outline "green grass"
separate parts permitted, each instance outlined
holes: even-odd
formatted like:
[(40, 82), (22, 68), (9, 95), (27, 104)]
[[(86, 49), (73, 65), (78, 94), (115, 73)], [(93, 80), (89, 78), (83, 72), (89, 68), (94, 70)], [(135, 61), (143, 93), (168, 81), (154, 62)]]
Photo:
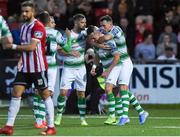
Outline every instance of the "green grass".
[[(126, 125), (121, 127), (115, 126), (108, 126), (103, 124), (106, 118), (105, 115), (101, 116), (97, 115), (95, 117), (89, 116), (88, 115), (87, 121), (89, 125), (90, 126), (84, 127), (80, 126), (80, 121), (78, 115), (73, 115), (73, 118), (67, 115), (64, 115), (63, 119), (62, 124), (61, 126), (57, 127), (57, 135), (60, 136), (180, 136), (180, 109), (179, 105), (144, 105), (145, 109), (150, 113), (150, 116), (147, 121), (144, 125), (139, 125), (138, 120), (138, 116), (136, 112), (131, 108), (129, 113), (130, 117), (130, 123)], [(41, 130), (39, 129), (35, 129), (33, 126), (34, 122), (31, 109), (23, 108), (22, 108), (15, 123), (15, 130), (14, 135), (17, 136), (38, 136)], [(0, 108), (0, 126), (3, 126), (6, 121), (7, 108)], [(27, 116), (21, 116), (23, 115), (29, 115)]]

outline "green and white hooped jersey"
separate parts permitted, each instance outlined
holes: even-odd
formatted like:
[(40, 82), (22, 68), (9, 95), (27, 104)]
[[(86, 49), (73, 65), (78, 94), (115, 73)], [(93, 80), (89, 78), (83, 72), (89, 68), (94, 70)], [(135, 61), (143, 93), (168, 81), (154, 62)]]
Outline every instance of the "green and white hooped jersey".
[[(112, 48), (111, 50), (97, 49), (97, 51), (96, 51), (99, 56), (100, 59), (102, 64), (103, 64), (103, 68), (105, 68), (105, 69), (109, 67), (112, 63), (114, 56), (115, 53), (119, 53), (120, 54), (119, 50), (118, 49), (114, 40), (110, 40), (104, 43), (105, 44), (111, 46)], [(119, 58), (118, 64), (117, 65), (123, 64), (122, 63), (120, 59)]]
[(0, 39), (4, 37), (11, 36), (11, 33), (7, 24), (3, 17), (0, 15)]
[(110, 34), (112, 35), (118, 49), (120, 53), (120, 57), (122, 61), (127, 60), (125, 59), (129, 58), (129, 54), (128, 53), (126, 41), (124, 33), (120, 27), (118, 26), (113, 26), (111, 30), (109, 31), (111, 32), (105, 33), (102, 31), (104, 34)]
[(84, 55), (86, 43), (86, 38), (87, 34), (85, 30), (84, 30), (79, 33), (75, 33), (75, 32), (71, 30), (71, 50), (74, 51), (79, 51), (80, 53), (80, 57), (68, 56), (64, 56), (64, 67), (69, 67), (73, 68), (78, 67), (84, 65)]
[(56, 65), (56, 59), (55, 55), (56, 57), (57, 47), (58, 45), (62, 47), (66, 44), (66, 38), (62, 36), (62, 35), (59, 31), (52, 28), (46, 27), (46, 56), (49, 68), (50, 67), (55, 67)]

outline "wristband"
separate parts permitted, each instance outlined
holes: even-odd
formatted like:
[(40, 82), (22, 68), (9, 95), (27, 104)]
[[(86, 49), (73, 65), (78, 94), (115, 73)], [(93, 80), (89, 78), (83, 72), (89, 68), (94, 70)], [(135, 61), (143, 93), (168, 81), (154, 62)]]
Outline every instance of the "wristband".
[(16, 50), (17, 46), (16, 44), (13, 44), (12, 47), (13, 50)]
[(93, 64), (92, 68), (96, 69), (97, 66), (94, 64)]

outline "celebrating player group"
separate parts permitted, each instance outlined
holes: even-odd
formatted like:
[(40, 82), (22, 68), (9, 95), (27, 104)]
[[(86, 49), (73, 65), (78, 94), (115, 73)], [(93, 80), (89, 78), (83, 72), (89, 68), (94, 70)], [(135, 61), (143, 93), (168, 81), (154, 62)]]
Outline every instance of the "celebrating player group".
[[(0, 134), (11, 135), (15, 132), (13, 129), (15, 120), (20, 108), (21, 97), (26, 88), (33, 86), (35, 90), (35, 94), (33, 102), (34, 106), (35, 128), (45, 128), (45, 130), (40, 133), (43, 135), (53, 135), (57, 133), (55, 126), (61, 125), (62, 117), (67, 99), (67, 95), (68, 91), (71, 87), (72, 83), (74, 83), (74, 88), (77, 92), (78, 99), (77, 104), (80, 116), (80, 125), (85, 126), (89, 126), (86, 117), (86, 101), (85, 94), (87, 82), (85, 62), (86, 62), (90, 59), (93, 63), (90, 73), (93, 77), (97, 75), (97, 68), (101, 62), (102, 64), (102, 74), (96, 78), (102, 82), (101, 86), (104, 90), (107, 96), (108, 106), (108, 116), (104, 124), (111, 125), (123, 126), (130, 122), (128, 114), (130, 104), (133, 105), (139, 116), (139, 123), (144, 124), (149, 114), (149, 113), (144, 110), (138, 102), (136, 98), (129, 90), (129, 83), (133, 68), (132, 62), (128, 54), (126, 42), (124, 34), (120, 27), (113, 25), (112, 18), (108, 15), (102, 16), (100, 19), (100, 24), (99, 28), (91, 25), (86, 27), (86, 17), (82, 14), (75, 14), (73, 17), (73, 26), (72, 30), (66, 29), (64, 35), (55, 29), (55, 22), (53, 17), (46, 11), (41, 12), (35, 17), (35, 7), (33, 2), (29, 1), (26, 1), (21, 4), (21, 12), (24, 23), (21, 28), (20, 37), (21, 45), (13, 44), (13, 42), (11, 34), (5, 20), (0, 15), (0, 37), (4, 49), (9, 49), (17, 51), (21, 51), (21, 57), (18, 63), (18, 71), (13, 84), (13, 90), (11, 100), (9, 105), (8, 118), (4, 127), (0, 129)], [(57, 114), (54, 114), (54, 106), (52, 98), (56, 81), (57, 70), (56, 57), (57, 52), (63, 57), (63, 67), (57, 106)], [(90, 45), (88, 49), (86, 45)]]

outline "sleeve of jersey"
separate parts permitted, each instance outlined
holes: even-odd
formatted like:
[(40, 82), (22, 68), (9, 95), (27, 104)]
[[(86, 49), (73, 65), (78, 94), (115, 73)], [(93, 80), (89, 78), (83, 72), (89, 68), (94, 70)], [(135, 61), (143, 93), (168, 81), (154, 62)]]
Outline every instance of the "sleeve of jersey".
[(2, 20), (2, 37), (12, 36), (11, 35), (11, 34), (8, 26), (5, 20), (4, 19), (3, 17)]
[(112, 54), (114, 55), (116, 53), (120, 53), (117, 47), (115, 42), (113, 41), (109, 42), (108, 41), (108, 45), (112, 47)]
[(45, 38), (43, 37), (47, 37), (46, 36), (45, 28), (44, 27), (39, 25), (40, 26), (36, 25), (35, 25), (32, 30), (31, 35), (32, 33), (32, 39), (36, 39), (40, 41), (41, 41)]
[(64, 51), (69, 52), (71, 49), (71, 37), (69, 37), (65, 38), (60, 32), (58, 32), (56, 38), (57, 43), (62, 47)]
[(117, 26), (113, 28), (112, 33), (113, 38), (121, 38), (122, 32), (122, 30), (118, 27)]

